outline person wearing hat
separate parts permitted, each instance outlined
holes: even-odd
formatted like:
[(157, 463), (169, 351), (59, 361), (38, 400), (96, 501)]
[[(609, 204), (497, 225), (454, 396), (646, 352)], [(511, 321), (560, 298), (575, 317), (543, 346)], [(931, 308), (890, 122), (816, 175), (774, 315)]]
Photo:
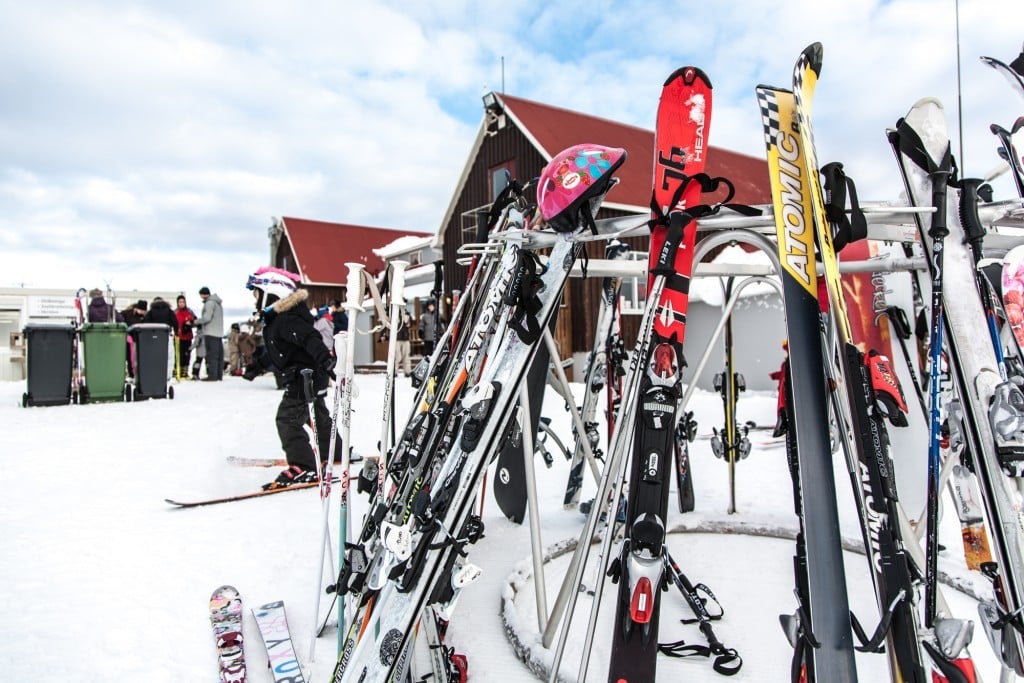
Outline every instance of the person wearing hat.
[(439, 332), (444, 329), (444, 322), (439, 316), (435, 302), (431, 300), (426, 303), (425, 310), (421, 313), (418, 323), (419, 336), (423, 343), (423, 355), (428, 356), (432, 355)]
[(212, 294), (208, 287), (204, 286), (198, 291), (203, 303), (203, 307), (200, 315), (195, 324), (200, 326), (203, 337), (207, 375), (202, 381), (218, 381), (223, 379), (224, 367), (224, 352), (222, 338), (224, 334), (222, 299), (216, 294)]
[(121, 314), (115, 311), (113, 305), (107, 302), (104, 297), (101, 289), (95, 288), (88, 292), (90, 300), (87, 312), (87, 322), (94, 323), (123, 322)]
[(140, 300), (123, 310), (120, 314), (123, 320), (129, 327), (143, 322), (144, 317), (148, 310), (148, 303), (144, 300)]
[(231, 376), (241, 376), (241, 355), (240, 351), (239, 340), (241, 333), (240, 324), (236, 322), (231, 324), (227, 342), (228, 356), (228, 371)]
[(193, 339), (193, 328), (196, 315), (188, 306), (184, 294), (179, 294), (176, 299), (176, 308), (174, 312), (177, 322), (178, 355), (177, 364), (178, 380), (190, 377), (189, 368), (191, 357), (191, 350)]
[(334, 334), (334, 328), (331, 311), (329, 306), (325, 305), (316, 310), (314, 328), (320, 333), (325, 345), (333, 354), (334, 342), (333, 338)]
[(348, 332), (348, 317), (341, 300), (335, 299), (330, 302), (329, 306), (333, 325), (333, 334), (337, 334), (340, 332)]
[(169, 303), (158, 296), (153, 299), (152, 304), (145, 313), (142, 320), (143, 323), (164, 324), (171, 328), (172, 334), (178, 336), (178, 320), (176, 314), (172, 311)]

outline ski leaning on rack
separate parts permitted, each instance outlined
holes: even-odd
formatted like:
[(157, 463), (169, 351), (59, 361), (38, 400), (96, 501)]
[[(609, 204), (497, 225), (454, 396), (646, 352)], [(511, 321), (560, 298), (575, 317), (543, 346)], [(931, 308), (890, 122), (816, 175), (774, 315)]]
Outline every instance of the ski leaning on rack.
[(1022, 97), (1024, 97), (1024, 50), (1013, 61), (1007, 64), (995, 58), (983, 56), (980, 58), (982, 62), (991, 67), (1004, 76), (1010, 84), (1011, 87)]
[[(882, 391), (876, 391), (867, 357), (854, 345), (835, 250), (860, 237), (843, 211), (826, 212), (815, 151), (810, 109), (822, 62), (822, 46), (816, 42), (801, 54), (794, 72), (794, 92), (805, 168), (809, 182), (813, 222), (825, 274), (824, 281), (829, 303), (830, 325), (837, 334), (839, 377), (828, 376), (837, 381), (832, 403), (852, 472), (851, 479), (882, 621), (869, 639), (854, 620), (854, 625), (862, 641), (861, 650), (881, 652), (884, 637), (893, 681), (927, 682), (927, 655), (937, 671), (934, 680), (965, 683), (973, 678), (973, 665), (963, 651), (974, 627), (969, 623), (945, 618), (942, 625), (934, 608), (925, 610), (924, 626), (929, 630), (922, 634), (915, 607), (915, 578), (919, 573), (903, 549), (899, 505), (884, 418)], [(831, 191), (844, 196), (848, 181), (837, 164), (827, 168)], [(893, 402), (888, 414), (894, 425), (907, 422)], [(925, 597), (935, 606), (937, 585), (925, 583)], [(845, 397), (838, 394), (840, 386), (845, 387)], [(824, 350), (831, 356), (832, 344)]]
[[(399, 561), (389, 573), (389, 579), (376, 591), (373, 611), (362, 623), (361, 633), (351, 633), (344, 644), (332, 681), (398, 681), (408, 672), (414, 626), (428, 604), (450, 602), (460, 589), (467, 547), (481, 536), (482, 524), (472, 514), (474, 500), (487, 465), (518, 402), (519, 389), (541, 343), (541, 332), (552, 319), (581, 245), (567, 236), (557, 240), (543, 269), (524, 272), (521, 267), (534, 262), (532, 254), (522, 253), (522, 243), (529, 239), (529, 233), (508, 234), (502, 266), (512, 265), (516, 278), (503, 279), (502, 305), (488, 310), (498, 330), (483, 348), (471, 342), (463, 355), (488, 359), (467, 381), (472, 382), (458, 406), (448, 452), (428, 492), (422, 488), (400, 543), (384, 542)], [(557, 194), (560, 187), (580, 187), (582, 173), (590, 179), (580, 189), (592, 188), (572, 210), (591, 218), (604, 193), (614, 185), (612, 174), (625, 158), (623, 151), (584, 145), (558, 154), (542, 174), (537, 196), (543, 216), (551, 224), (542, 195)], [(562, 231), (581, 229), (579, 222)]]
[[(1004, 666), (1023, 676), (1021, 614), (1024, 609), (1024, 534), (1017, 516), (1016, 488), (1004, 469), (1014, 466), (1014, 453), (999, 448), (999, 432), (991, 421), (1001, 407), (996, 397), (999, 380), (997, 359), (988, 334), (985, 311), (977, 288), (959, 286), (954, 294), (942, 293), (941, 333), (954, 386), (963, 406), (962, 431), (974, 470), (979, 479), (983, 505), (989, 524), (991, 548), (995, 562), (984, 565), (983, 572), (993, 580), (997, 601), (979, 605), (980, 616), (994, 650)], [(919, 231), (932, 278), (940, 276), (957, 283), (975, 282), (975, 267), (953, 202), (944, 188), (948, 180), (935, 166), (933, 150), (949, 145), (942, 104), (931, 97), (918, 101), (889, 136), (912, 205), (933, 208), (947, 217), (948, 238), (934, 235), (919, 221)]]
[[(700, 199), (701, 185), (690, 180), (703, 173), (712, 107), (712, 90), (708, 77), (696, 67), (685, 67), (674, 72), (664, 84), (658, 108), (654, 168), (655, 179), (648, 290), (656, 308), (649, 339), (641, 340), (634, 353), (639, 354), (633, 366), (640, 374), (635, 416), (625, 416), (619, 427), (634, 424), (624, 541), (618, 558), (607, 571), (618, 586), (608, 679), (612, 683), (631, 683), (656, 679), (660, 596), (667, 579), (666, 525), (676, 427), (675, 412), (682, 393), (683, 346), (696, 224), (679, 210), (693, 207)], [(652, 287), (656, 280), (661, 287)]]
[(268, 654), (268, 664), (273, 674), (275, 683), (304, 683), (304, 679), (292, 642), (284, 605), (281, 600), (262, 605), (252, 611)]
[[(736, 511), (736, 481), (735, 470), (737, 461), (748, 457), (750, 450), (750, 441), (748, 437), (748, 430), (740, 426), (736, 417), (736, 410), (740, 393), (746, 390), (746, 383), (742, 375), (735, 370), (734, 358), (733, 309), (728, 315), (724, 330), (724, 371), (714, 376), (714, 387), (722, 396), (724, 413), (724, 425), (721, 431), (717, 430), (711, 442), (712, 450), (715, 456), (726, 461), (729, 471), (729, 498), (728, 513), (733, 515)], [(734, 277), (727, 277), (724, 286), (724, 302), (729, 302), (732, 296)]]
[[(606, 417), (609, 426), (614, 425), (614, 414), (617, 407), (617, 388), (620, 383), (621, 355), (621, 338), (618, 333), (619, 310), (619, 294), (621, 287), (621, 276), (608, 276), (603, 279), (601, 287), (601, 300), (593, 347), (589, 355), (585, 371), (583, 400), (580, 411), (586, 434), (574, 434), (576, 441), (563, 503), (566, 508), (578, 505), (583, 484), (586, 462), (582, 440), (587, 439), (593, 454), (599, 459), (602, 455), (600, 448), (600, 436), (596, 419), (598, 401), (602, 388), (607, 390), (608, 401)], [(624, 260), (628, 254), (628, 245), (613, 239), (606, 248), (605, 258), (612, 261)]]
[(800, 521), (794, 566), (798, 605), (795, 614), (781, 617), (784, 628), (794, 647), (793, 681), (806, 680), (812, 683), (850, 683), (857, 680), (845, 576), (834, 569), (842, 566), (842, 551), (828, 422), (823, 351), (819, 331), (819, 309), (810, 182), (805, 168), (795, 98), (791, 92), (763, 85), (756, 88), (763, 121), (779, 251), (789, 351), (785, 377), (787, 446), (794, 483), (795, 508)]
[(216, 589), (211, 596), (209, 606), (211, 624), (216, 645), (219, 669), (219, 679), (221, 683), (246, 683), (246, 669), (243, 646), (242, 621), (242, 602), (238, 590), (228, 584)]

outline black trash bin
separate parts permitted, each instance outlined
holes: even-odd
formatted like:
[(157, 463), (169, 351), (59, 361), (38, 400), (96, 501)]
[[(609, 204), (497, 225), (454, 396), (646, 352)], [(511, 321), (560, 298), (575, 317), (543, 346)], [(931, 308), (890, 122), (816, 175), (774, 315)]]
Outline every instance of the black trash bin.
[(72, 401), (72, 372), (75, 328), (69, 324), (30, 324), (24, 328), (27, 350), (27, 392), (23, 394), (22, 406), (39, 406), (66, 405)]
[(134, 325), (128, 328), (128, 333), (134, 340), (136, 358), (135, 371), (135, 382), (131, 396), (131, 400), (144, 400), (150, 398), (173, 398), (173, 387), (169, 387), (167, 383), (170, 365), (169, 347), (171, 330), (167, 325), (155, 323), (144, 323)]

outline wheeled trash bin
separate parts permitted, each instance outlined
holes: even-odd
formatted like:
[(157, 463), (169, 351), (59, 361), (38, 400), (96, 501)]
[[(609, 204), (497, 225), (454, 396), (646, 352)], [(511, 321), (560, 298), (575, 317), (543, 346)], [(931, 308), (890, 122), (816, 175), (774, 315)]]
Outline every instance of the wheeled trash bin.
[(128, 400), (130, 387), (126, 382), (126, 337), (127, 326), (122, 323), (86, 323), (80, 327), (80, 339), (84, 352), (84, 365), (85, 385), (82, 389), (80, 402)]
[(150, 398), (173, 398), (173, 387), (168, 387), (168, 378), (173, 362), (169, 349), (171, 330), (168, 325), (157, 323), (142, 323), (128, 327), (128, 333), (134, 341), (135, 353), (135, 384), (129, 391), (128, 400), (144, 400)]
[(44, 406), (69, 404), (72, 400), (72, 373), (75, 328), (69, 324), (29, 324), (23, 329), (27, 347), (27, 391), (22, 396), (22, 406)]

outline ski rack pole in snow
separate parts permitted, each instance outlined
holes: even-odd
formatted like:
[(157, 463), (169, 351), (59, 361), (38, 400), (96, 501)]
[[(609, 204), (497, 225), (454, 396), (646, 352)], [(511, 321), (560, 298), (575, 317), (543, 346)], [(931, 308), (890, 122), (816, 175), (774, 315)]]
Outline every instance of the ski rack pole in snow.
[[(321, 596), (324, 588), (323, 579), (325, 556), (329, 564), (329, 575), (336, 577), (333, 555), (333, 545), (330, 538), (329, 511), (333, 463), (338, 441), (338, 419), (341, 403), (342, 379), (336, 377), (331, 413), (331, 424), (328, 456), (321, 482), (321, 501), (322, 509), (321, 532), (321, 547), (317, 573), (317, 579), (313, 613), (314, 619), (312, 627), (309, 662), (314, 662), (317, 642), (320, 630), (318, 626)], [(335, 365), (336, 371), (344, 366), (347, 346), (347, 331), (342, 331), (334, 335)]]
[[(340, 435), (342, 443), (341, 472), (341, 484), (339, 488), (339, 568), (343, 569), (345, 565), (347, 545), (351, 537), (348, 499), (350, 484), (349, 472), (351, 453), (351, 409), (353, 392), (355, 341), (357, 329), (358, 314), (364, 311), (362, 304), (363, 282), (363, 264), (351, 262), (346, 264), (349, 270), (348, 274), (345, 306), (348, 316), (348, 347), (345, 357), (344, 373), (342, 378), (341, 425)], [(348, 598), (341, 594), (338, 598), (338, 653), (343, 646), (346, 635), (345, 625)]]
[[(543, 569), (543, 549), (538, 508), (536, 477), (534, 466), (534, 432), (531, 427), (530, 412), (530, 399), (528, 383), (522, 382), (519, 392), (519, 411), (520, 415), (522, 456), (525, 464), (524, 470), (525, 474), (533, 566), (538, 625), (540, 633), (545, 630), (547, 618), (546, 593)], [(548, 334), (547, 327), (544, 334)]]
[(379, 447), (378, 476), (378, 495), (385, 495), (388, 455), (392, 446), (390, 440), (393, 417), (394, 388), (395, 384), (395, 368), (397, 356), (397, 335), (406, 302), (404, 298), (405, 272), (409, 265), (406, 261), (397, 260), (389, 263), (392, 268), (389, 294), (390, 304), (389, 338), (383, 404), (383, 416)]
[(576, 409), (575, 401), (569, 388), (569, 382), (559, 359), (559, 350), (550, 330), (544, 330), (544, 339), (547, 344), (551, 360), (551, 371), (558, 384), (548, 381), (564, 399), (574, 427), (581, 436), (580, 447), (589, 465), (595, 479), (595, 483), (600, 483), (600, 469), (597, 465), (596, 458), (589, 442), (585, 436), (585, 425), (580, 412)]

